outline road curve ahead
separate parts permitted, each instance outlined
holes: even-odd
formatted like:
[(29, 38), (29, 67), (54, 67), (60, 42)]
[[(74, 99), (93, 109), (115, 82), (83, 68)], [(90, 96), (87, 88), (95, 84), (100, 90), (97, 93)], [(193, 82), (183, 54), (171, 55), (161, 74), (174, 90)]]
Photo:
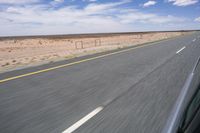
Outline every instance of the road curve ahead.
[(165, 125), (175, 102), (187, 78), (200, 54), (200, 31), (196, 33), (137, 47), (131, 47), (126, 49), (120, 50), (82, 57), (66, 61), (59, 62), (0, 74), (0, 133), (92, 133), (160, 133)]

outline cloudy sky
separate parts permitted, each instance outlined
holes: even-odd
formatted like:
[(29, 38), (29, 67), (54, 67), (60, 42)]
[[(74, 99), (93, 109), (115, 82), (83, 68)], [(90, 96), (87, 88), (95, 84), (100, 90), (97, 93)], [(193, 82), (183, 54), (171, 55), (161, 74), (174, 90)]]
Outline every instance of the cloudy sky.
[(200, 0), (128, 0), (0, 0), (0, 36), (9, 36), (32, 35), (62, 34), (86, 33), (119, 32), (145, 31), (168, 30), (179, 30), (196, 29), (200, 29)]

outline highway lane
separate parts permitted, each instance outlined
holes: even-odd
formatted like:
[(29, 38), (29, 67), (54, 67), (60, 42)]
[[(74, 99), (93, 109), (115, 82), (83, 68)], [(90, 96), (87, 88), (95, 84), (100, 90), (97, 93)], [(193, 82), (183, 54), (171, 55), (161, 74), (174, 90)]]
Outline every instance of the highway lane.
[[(188, 74), (187, 72), (191, 70), (191, 64), (193, 64), (193, 58), (197, 59), (196, 57), (200, 55), (200, 49), (196, 46), (200, 44), (199, 43), (197, 45), (189, 47), (178, 56), (176, 56), (167, 61), (164, 65), (158, 68), (154, 71), (145, 77), (144, 79), (133, 86), (123, 95), (111, 104), (105, 107), (103, 111), (80, 128), (74, 132), (80, 133), (84, 132), (91, 133), (98, 133), (102, 132), (117, 133), (126, 132), (131, 133), (135, 132), (140, 133), (160, 133), (165, 125), (172, 107), (180, 91), (180, 89), (183, 85), (185, 81)], [(192, 52), (196, 54), (191, 55)]]
[[(186, 78), (199, 55), (200, 48), (199, 45), (200, 40), (198, 37), (200, 33), (189, 35), (147, 46), (93, 60), (70, 66), (13, 80), (0, 83), (0, 132), (4, 132), (8, 133), (17, 132), (23, 133), (32, 132), (45, 133), (43, 132), (56, 133), (66, 131), (71, 127), (75, 129), (77, 125), (77, 121), (81, 120), (84, 124), (74, 132), (159, 132), (165, 123), (168, 115), (177, 97)], [(47, 65), (38, 67), (1, 74), (0, 77), (2, 79), (18, 74), (23, 74), (30, 71), (35, 71), (44, 67), (49, 67)], [(91, 113), (95, 115), (86, 121), (81, 119)]]

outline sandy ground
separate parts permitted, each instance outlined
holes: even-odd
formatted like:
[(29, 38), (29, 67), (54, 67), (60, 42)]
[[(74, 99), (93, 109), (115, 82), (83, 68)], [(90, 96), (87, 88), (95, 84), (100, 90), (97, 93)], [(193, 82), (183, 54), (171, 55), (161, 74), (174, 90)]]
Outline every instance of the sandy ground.
[(125, 47), (130, 46), (138, 45), (143, 43), (155, 41), (165, 39), (182, 35), (191, 33), (189, 32), (158, 32), (154, 33), (142, 33), (110, 35), (95, 36), (75, 37), (50, 38), (43, 38), (39, 37), (33, 38), (11, 38), (7, 39), (1, 38), (0, 41), (0, 73), (3, 72), (21, 68), (47, 63), (55, 61), (67, 59), (75, 57), (82, 56), (87, 54), (91, 54)]

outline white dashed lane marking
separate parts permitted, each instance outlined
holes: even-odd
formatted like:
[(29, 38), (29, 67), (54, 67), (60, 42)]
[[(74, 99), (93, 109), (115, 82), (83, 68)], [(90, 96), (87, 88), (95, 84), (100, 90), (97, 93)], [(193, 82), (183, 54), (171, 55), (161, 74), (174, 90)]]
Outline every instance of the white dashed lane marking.
[(185, 46), (183, 47), (179, 50), (175, 53), (177, 54), (179, 53), (186, 48)]
[(71, 126), (62, 132), (63, 133), (71, 133), (77, 129), (82, 125), (87, 122), (87, 121), (93, 117), (101, 111), (103, 110), (103, 106), (101, 106), (97, 108), (87, 115), (81, 119)]

